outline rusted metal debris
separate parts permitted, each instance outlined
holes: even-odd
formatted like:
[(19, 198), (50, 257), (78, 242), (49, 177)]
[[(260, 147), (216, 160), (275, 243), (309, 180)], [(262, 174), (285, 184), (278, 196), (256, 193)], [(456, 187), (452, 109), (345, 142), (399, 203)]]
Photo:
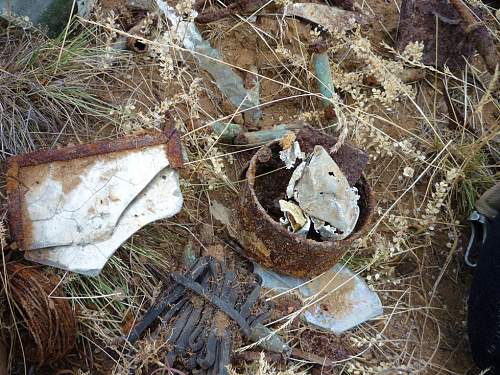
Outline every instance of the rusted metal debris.
[[(89, 275), (98, 274), (110, 256), (126, 239), (141, 227), (160, 218), (172, 216), (180, 210), (182, 201), (176, 168), (182, 166), (183, 158), (179, 135), (174, 129), (165, 132), (151, 133), (138, 137), (127, 137), (116, 141), (66, 147), (62, 149), (37, 152), (16, 156), (8, 160), (7, 185), (11, 234), (28, 259), (38, 262)], [(172, 203), (160, 207), (149, 202), (156, 199)], [(145, 162), (149, 167), (144, 170)]]
[(341, 8), (349, 11), (353, 11), (354, 9), (354, 0), (334, 0), (329, 2), (333, 4), (331, 5), (337, 6)]
[[(34, 267), (30, 267), (19, 263), (8, 263), (6, 266), (10, 295), (26, 324), (32, 342), (23, 342), (27, 359), (39, 366), (50, 364), (64, 358), (74, 347), (76, 340), (76, 323), (73, 311), (61, 291), (57, 287), (57, 282), (49, 277), (46, 272)], [(55, 297), (50, 299), (49, 295)]]
[(496, 45), (489, 31), (483, 23), (481, 19), (478, 19), (479, 15), (474, 14), (462, 0), (449, 0), (450, 2), (463, 19), (466, 26), (466, 33), (470, 34), (474, 41), (476, 49), (483, 59), (487, 67), (488, 71), (492, 74), (494, 74), (498, 61), (498, 57), (496, 51)]
[[(445, 65), (454, 70), (461, 70), (465, 65), (465, 58), (470, 58), (476, 49), (484, 59), (490, 73), (494, 72), (497, 61), (496, 49), (490, 34), (481, 21), (485, 15), (479, 8), (472, 8), (474, 13), (470, 12), (469, 8), (465, 8), (461, 0), (456, 1), (436, 0), (403, 0), (401, 6), (399, 30), (396, 46), (401, 52), (411, 42), (424, 42), (423, 62), (428, 65), (436, 66), (442, 69)], [(471, 25), (472, 20), (478, 21)]]
[[(375, 204), (372, 190), (362, 173), (368, 159), (368, 154), (345, 143), (336, 153), (331, 155), (347, 179), (350, 186), (355, 186), (358, 190), (360, 197), (358, 202), (360, 210), (359, 218), (352, 234), (345, 239), (337, 241), (323, 241), (319, 238), (312, 239), (302, 238), (290, 232), (278, 222), (282, 214), (278, 200), (285, 198), (285, 191), (293, 171), (283, 168), (283, 162), (279, 157), (280, 145), (277, 141), (261, 148), (252, 158), (245, 174), (246, 181), (239, 207), (241, 224), (240, 239), (246, 255), (259, 263), (280, 273), (298, 277), (312, 277), (328, 270), (340, 259), (353, 240), (360, 238), (370, 223)], [(336, 143), (336, 138), (308, 127), (298, 132), (297, 139), (303, 151), (309, 155), (317, 144), (329, 149)]]
[[(213, 374), (227, 374), (227, 366), (230, 361), (234, 331), (230, 327), (232, 321), (238, 325), (242, 334), (248, 338), (255, 338), (255, 332), (268, 332), (260, 329), (263, 322), (269, 318), (271, 312), (265, 308), (255, 312), (255, 306), (259, 300), (260, 290), (259, 282), (255, 283), (248, 294), (242, 293), (235, 273), (226, 269), (224, 263), (217, 262), (212, 256), (199, 258), (184, 275), (175, 273), (171, 275), (174, 282), (170, 287), (153, 305), (125, 339), (132, 344), (161, 316), (162, 328), (167, 330), (167, 342), (169, 350), (166, 356), (167, 364), (172, 367), (176, 361), (180, 361), (187, 370), (201, 369)], [(284, 352), (290, 348), (281, 342), (281, 351)]]

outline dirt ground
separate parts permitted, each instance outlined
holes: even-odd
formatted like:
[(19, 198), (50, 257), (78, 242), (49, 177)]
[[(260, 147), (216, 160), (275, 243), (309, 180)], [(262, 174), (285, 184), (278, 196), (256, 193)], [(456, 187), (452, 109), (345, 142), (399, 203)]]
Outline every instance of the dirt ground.
[[(473, 273), (462, 261), (468, 237), (466, 217), (476, 198), (498, 178), (497, 141), (499, 109), (495, 95), (490, 92), (495, 80), (478, 55), (469, 57), (465, 74), (423, 65), (411, 57), (405, 59), (389, 48), (396, 48), (401, 1), (372, 0), (355, 2), (355, 10), (366, 17), (367, 23), (354, 31), (326, 33), (312, 23), (278, 14), (284, 0), (261, 11), (253, 21), (235, 16), (199, 26), (201, 33), (247, 83), (253, 79), (252, 68), (258, 69), (263, 116), (259, 124), (249, 124), (241, 112), (222, 95), (209, 74), (200, 70), (192, 56), (169, 39), (161, 39), (168, 29), (155, 14), (144, 39), (149, 51), (144, 54), (126, 52), (108, 68), (90, 78), (89, 91), (110, 110), (106, 117), (88, 121), (88, 127), (44, 132), (33, 148), (43, 148), (108, 139), (173, 125), (180, 130), (188, 161), (180, 172), (184, 201), (183, 211), (170, 220), (159, 221), (142, 229), (123, 245), (98, 278), (88, 278), (42, 267), (65, 293), (78, 322), (76, 347), (65, 358), (38, 368), (24, 361), (22, 346), (34, 344), (22, 334), (28, 330), (15, 306), (11, 308), (9, 293), (4, 295), (0, 359), (7, 352), (10, 373), (100, 374), (115, 373), (160, 374), (179, 373), (165, 367), (165, 345), (143, 336), (133, 359), (116, 345), (117, 338), (129, 332), (170, 282), (169, 273), (185, 270), (186, 248), (194, 255), (211, 255), (236, 271), (243, 287), (251, 282), (251, 261), (241, 256), (227, 240), (228, 235), (238, 242), (238, 209), (245, 181), (242, 174), (256, 149), (221, 143), (207, 126), (216, 120), (229, 121), (255, 131), (300, 120), (337, 137), (343, 138), (371, 155), (364, 173), (373, 190), (377, 202), (369, 231), (346, 251), (342, 261), (363, 277), (382, 300), (384, 315), (338, 336), (315, 329), (299, 319), (288, 319), (303, 303), (292, 293), (273, 300), (270, 323), (281, 320), (288, 324), (271, 324), (293, 348), (303, 353), (288, 360), (268, 352), (266, 356), (277, 372), (263, 372), (258, 348), (245, 348), (249, 343), (235, 332), (233, 363), (235, 374), (480, 374), (471, 357), (467, 335), (467, 300)], [(105, 52), (122, 33), (130, 30), (148, 12), (132, 10), (125, 0), (101, 1), (91, 21), (81, 21), (81, 30), (96, 26), (89, 43), (104, 43)], [(311, 64), (311, 46), (319, 39), (326, 40), (338, 102), (334, 121), (325, 116)], [(3, 263), (24, 262), (7, 232), (2, 235)], [(230, 223), (221, 223), (213, 209), (214, 200), (230, 210)], [(229, 325), (227, 315), (213, 314), (219, 330)], [(453, 91), (452, 107), (461, 111), (462, 120), (452, 114), (445, 93)], [(336, 295), (322, 303), (329, 309), (339, 311)], [(324, 367), (316, 362), (326, 357), (335, 363)], [(418, 79), (402, 79), (412, 71), (419, 71)], [(7, 215), (5, 188), (2, 219)], [(180, 10), (185, 2), (169, 2)], [(498, 20), (490, 27), (498, 32)], [(270, 174), (279, 179), (282, 173)], [(162, 42), (170, 46), (162, 50)]]

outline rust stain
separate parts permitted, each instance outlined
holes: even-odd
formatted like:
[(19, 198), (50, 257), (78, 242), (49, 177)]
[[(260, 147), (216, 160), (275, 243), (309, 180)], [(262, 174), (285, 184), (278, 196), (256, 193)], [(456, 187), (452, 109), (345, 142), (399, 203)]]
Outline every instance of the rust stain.
[(21, 204), (21, 193), (19, 187), (19, 182), (18, 178), (19, 170), (19, 164), (15, 161), (7, 162), (6, 185), (8, 197), (8, 207), (10, 231), (13, 241), (17, 243), (18, 247), (22, 247), (22, 234), (23, 230)]
[(41, 184), (49, 178), (49, 172), (50, 168), (48, 164), (43, 164), (41, 165), (31, 166), (20, 169), (18, 176), (20, 183), (22, 183), (23, 187), (26, 191), (31, 188), (36, 188), (36, 186)]
[(182, 167), (184, 162), (182, 147), (181, 141), (179, 133), (175, 131), (171, 136), (168, 141), (167, 146), (167, 156), (170, 163), (172, 167), (177, 169)]
[(81, 179), (80, 175), (84, 174), (98, 161), (96, 156), (91, 157), (76, 159), (63, 162), (59, 161), (50, 163), (50, 178), (61, 183), (64, 194), (68, 194), (81, 183)]
[[(298, 277), (310, 277), (318, 275), (332, 268), (348, 249), (352, 241), (362, 236), (370, 224), (375, 204), (373, 192), (362, 173), (369, 156), (363, 151), (349, 145), (345, 144), (332, 156), (352, 186), (357, 186), (360, 197), (360, 215), (353, 233), (344, 240), (334, 241), (322, 241), (302, 238), (289, 232), (278, 222), (281, 212), (277, 206), (277, 200), (283, 198), (292, 171), (281, 168), (283, 164), (279, 157), (280, 146), (278, 140), (262, 148), (253, 156), (245, 173), (246, 183), (242, 192), (239, 208), (241, 225), (240, 231), (245, 250), (247, 256), (280, 273)], [(311, 128), (307, 128), (298, 132), (297, 138), (303, 151), (311, 153), (315, 145), (321, 145), (329, 150), (336, 142), (335, 138)], [(269, 148), (273, 154), (269, 158)]]
[(19, 164), (16, 162), (12, 162), (8, 168), (6, 180), (6, 187), (7, 191), (13, 191), (17, 189), (18, 185), (18, 181), (17, 177), (19, 174)]
[(265, 258), (269, 258), (271, 253), (270, 252), (267, 248), (265, 244), (259, 239), (255, 233), (250, 232), (246, 231), (242, 231), (241, 236), (244, 247), (247, 247), (247, 244), (251, 245), (258, 252), (260, 256)]
[(30, 214), (25, 201), (23, 200), (21, 203), (21, 213), (22, 231), (23, 229), (22, 236), (22, 246), (21, 250), (28, 249), (31, 245), (33, 241), (33, 226)]
[[(90, 144), (86, 144), (70, 146), (54, 150), (44, 150), (15, 156), (9, 159), (8, 163), (18, 163), (20, 168), (35, 165), (48, 163), (56, 161), (64, 161), (91, 156), (147, 147), (168, 143), (172, 139), (174, 144), (176, 139), (180, 139), (178, 132), (174, 129), (167, 129), (162, 132), (149, 132), (141, 136), (131, 136), (125, 137), (109, 142), (98, 142)], [(179, 143), (178, 147), (181, 147)]]
[(324, 297), (320, 303), (322, 309), (331, 313), (334, 317), (339, 319), (344, 317), (347, 314), (352, 311), (352, 303), (348, 301), (348, 296), (353, 292), (355, 285), (355, 279), (342, 273), (336, 274), (333, 279), (331, 273), (327, 273), (310, 282), (308, 286), (312, 291), (319, 291), (318, 298)]
[[(26, 207), (23, 207), (23, 197), (29, 187), (34, 186), (50, 173), (63, 183), (63, 191), (67, 193), (74, 189), (80, 181), (79, 174), (91, 166), (101, 155), (113, 153), (139, 151), (143, 148), (165, 144), (167, 156), (172, 167), (180, 169), (183, 165), (183, 157), (180, 136), (177, 130), (173, 128), (168, 128), (161, 132), (147, 132), (140, 136), (131, 136), (108, 142), (98, 142), (90, 144), (76, 145), (54, 150), (44, 150), (15, 156), (7, 159), (7, 182), (9, 226), (11, 234), (14, 240), (18, 244), (20, 249), (26, 249), (31, 242), (31, 222)], [(107, 155), (106, 158), (118, 157), (118, 155)], [(69, 162), (68, 166), (61, 162)]]

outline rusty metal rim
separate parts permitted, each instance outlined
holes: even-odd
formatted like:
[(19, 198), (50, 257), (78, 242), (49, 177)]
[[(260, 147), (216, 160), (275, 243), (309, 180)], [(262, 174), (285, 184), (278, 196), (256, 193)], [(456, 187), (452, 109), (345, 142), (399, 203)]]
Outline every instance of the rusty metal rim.
[[(333, 243), (349, 244), (356, 239), (360, 238), (367, 228), (371, 223), (371, 217), (370, 213), (374, 210), (375, 204), (375, 200), (373, 191), (369, 185), (364, 174), (362, 174), (359, 182), (364, 188), (364, 193), (366, 201), (365, 213), (363, 215), (365, 220), (360, 226), (356, 228), (356, 231), (343, 240), (333, 241), (316, 241), (312, 239), (303, 238), (298, 236), (293, 236), (296, 241), (305, 245), (306, 246), (319, 246), (329, 250)], [(256, 195), (254, 186), (256, 178), (255, 174), (257, 165), (259, 161), (258, 159), (262, 150), (261, 147), (255, 154), (249, 162), (249, 166), (245, 174), (247, 179), (251, 196), (253, 200), (262, 213), (266, 221), (267, 221), (285, 236), (293, 235), (288, 230), (273, 219), (262, 205)], [(266, 145), (269, 147), (280, 142), (276, 141)]]
[(140, 136), (128, 136), (118, 139), (110, 141), (101, 141), (93, 143), (68, 146), (60, 149), (35, 151), (30, 153), (13, 156), (7, 160), (7, 167), (10, 168), (15, 164), (19, 168), (38, 165), (58, 161), (66, 161), (81, 158), (88, 157), (133, 149), (154, 146), (166, 143), (170, 141), (176, 141), (175, 136), (177, 132), (173, 127), (161, 132), (148, 132)]
[(22, 195), (19, 183), (19, 172), (21, 168), (43, 164), (58, 161), (65, 161), (117, 152), (166, 144), (166, 153), (171, 166), (174, 168), (181, 168), (183, 165), (183, 158), (182, 149), (179, 132), (174, 128), (170, 127), (161, 132), (156, 132), (150, 131), (140, 136), (129, 136), (111, 141), (102, 141), (89, 144), (85, 144), (70, 146), (54, 150), (43, 150), (25, 154), (13, 156), (7, 160), (7, 174), (8, 212), (10, 232), (13, 239), (18, 245), (20, 249), (24, 248), (24, 238), (22, 212)]

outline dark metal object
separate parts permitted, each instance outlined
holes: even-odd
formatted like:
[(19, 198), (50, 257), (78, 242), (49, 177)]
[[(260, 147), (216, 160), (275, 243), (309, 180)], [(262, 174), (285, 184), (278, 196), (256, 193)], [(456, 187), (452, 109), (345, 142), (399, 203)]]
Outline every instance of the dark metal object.
[(30, 238), (31, 230), (29, 222), (25, 223), (23, 219), (23, 194), (22, 183), (19, 177), (21, 168), (36, 166), (57, 161), (67, 161), (75, 159), (126, 151), (165, 144), (165, 151), (172, 167), (179, 168), (183, 166), (183, 156), (179, 133), (173, 127), (161, 132), (151, 132), (141, 136), (124, 137), (110, 142), (99, 142), (65, 147), (60, 149), (39, 151), (12, 157), (7, 160), (7, 177), (6, 184), (8, 196), (8, 208), (10, 232), (13, 239), (18, 245), (20, 249), (25, 249), (24, 240)]
[(220, 350), (218, 365), (218, 373), (223, 375), (228, 374), (227, 365), (230, 361), (232, 342), (230, 334), (228, 330), (224, 330), (221, 343)]
[[(160, 298), (155, 302), (147, 312), (142, 320), (134, 326), (132, 330), (126, 338), (130, 343), (134, 343), (139, 337), (163, 312), (169, 305), (175, 304), (164, 316), (165, 321), (169, 320), (183, 307), (186, 302), (186, 298), (180, 301), (182, 302), (176, 303), (185, 293), (185, 288), (180, 285), (174, 285)], [(199, 278), (207, 270), (209, 263), (209, 259), (205, 258), (200, 258), (192, 265), (187, 274), (195, 280)]]
[[(261, 323), (268, 319), (270, 311), (266, 308), (254, 315), (250, 315), (253, 306), (257, 303), (261, 286), (257, 283), (253, 290), (239, 302), (240, 312), (235, 307), (239, 299), (242, 295), (238, 285), (237, 274), (232, 271), (227, 271), (221, 262), (217, 262), (211, 257), (198, 258), (184, 275), (174, 273), (170, 275), (174, 282), (164, 294), (146, 313), (142, 321), (138, 322), (128, 337), (128, 341), (132, 343), (162, 314), (163, 325), (169, 328), (169, 334), (167, 338), (169, 350), (166, 356), (166, 362), (171, 368), (178, 358), (182, 358), (186, 369), (193, 370), (200, 367), (209, 374), (228, 374), (227, 367), (230, 361), (232, 341), (232, 332), (226, 327), (222, 327), (218, 317), (226, 315), (237, 323), (245, 336), (254, 340), (259, 340), (270, 333)], [(278, 339), (274, 338), (276, 352), (288, 352), (289, 347)]]
[[(245, 175), (247, 181), (244, 187), (240, 204), (241, 227), (239, 240), (245, 252), (246, 257), (253, 259), (259, 263), (280, 273), (299, 277), (319, 275), (332, 267), (343, 255), (353, 241), (362, 236), (370, 224), (375, 204), (373, 192), (362, 173), (369, 157), (365, 152), (345, 143), (336, 153), (330, 154), (347, 178), (350, 185), (358, 187), (360, 212), (359, 218), (353, 233), (342, 241), (324, 241), (302, 238), (290, 232), (278, 222), (281, 214), (277, 200), (284, 198), (287, 185), (293, 172), (283, 168), (283, 163), (279, 156), (280, 146), (277, 141), (263, 147), (252, 157)], [(315, 145), (321, 145), (328, 150), (337, 143), (337, 139), (308, 126), (297, 133), (297, 140), (304, 152), (311, 153)]]
[(176, 282), (191, 290), (199, 295), (223, 311), (234, 320), (240, 327), (245, 336), (248, 336), (250, 327), (244, 318), (231, 306), (225, 301), (220, 298), (216, 295), (210, 292), (197, 283), (181, 275), (177, 274), (173, 274), (172, 277)]

